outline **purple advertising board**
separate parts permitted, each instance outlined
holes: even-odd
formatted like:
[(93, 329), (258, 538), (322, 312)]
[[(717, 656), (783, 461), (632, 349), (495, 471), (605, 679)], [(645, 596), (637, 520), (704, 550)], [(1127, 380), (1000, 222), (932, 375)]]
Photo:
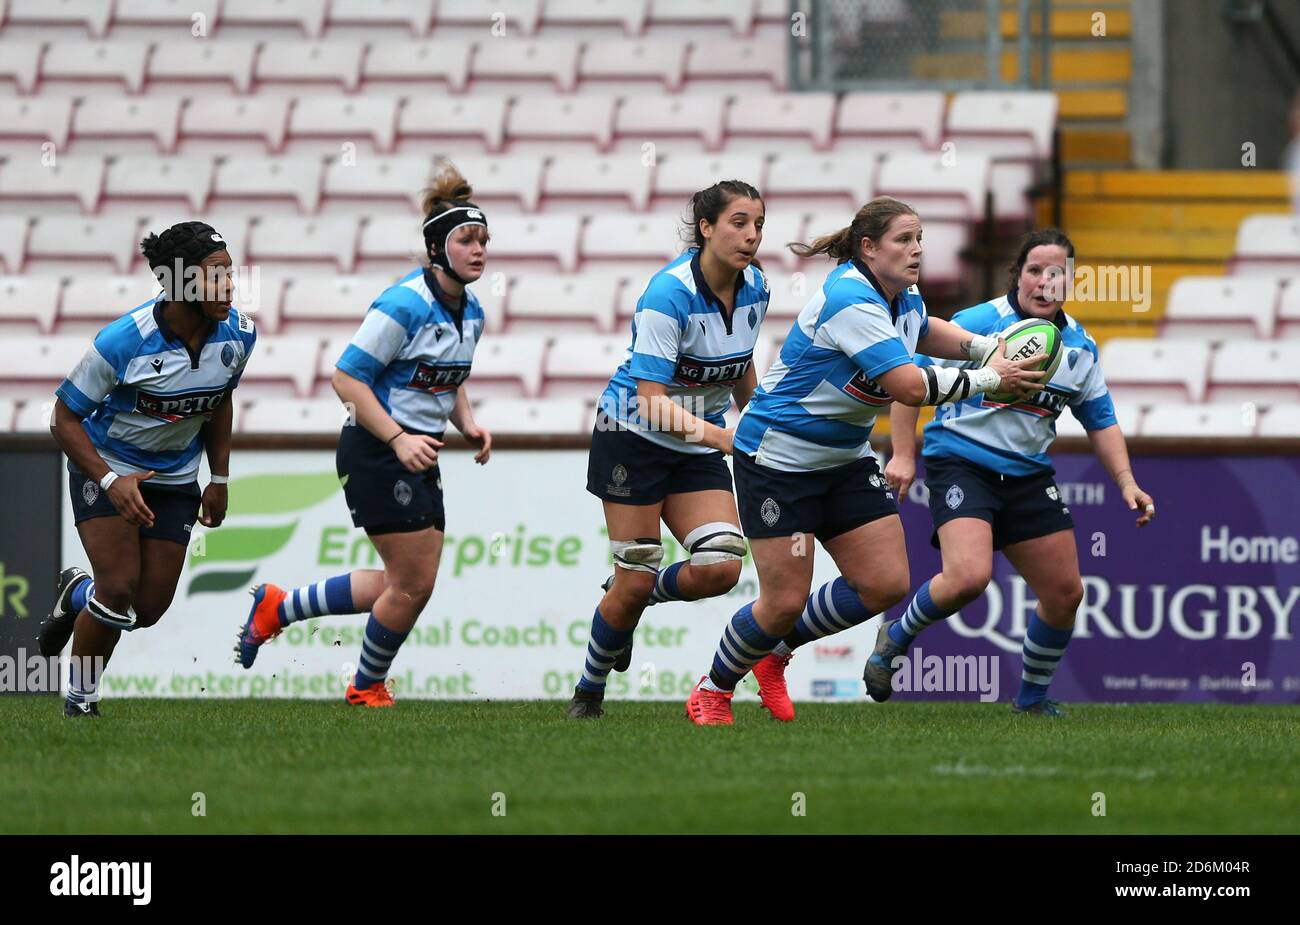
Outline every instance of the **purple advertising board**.
[[(1300, 458), (1253, 456), (1194, 457), (1160, 456), (1134, 457), (1133, 468), (1140, 485), (1156, 499), (1157, 519), (1140, 529), (1098, 459), (1088, 454), (1055, 455), (1056, 479), (1073, 518), (1085, 593), (1073, 637), (1052, 686), (1052, 695), (1064, 701), (1130, 701), (1261, 703), (1300, 703)], [(992, 583), (980, 599), (918, 637), (921, 670), (930, 656), (995, 656), (1003, 700), (1020, 687), (1022, 635), (1036, 603), (1033, 593), (1001, 554), (995, 554)], [(922, 465), (916, 483), (900, 505), (906, 534), (913, 589), (941, 569), (940, 555), (930, 544), (932, 529)], [(908, 690), (900, 698), (971, 699), (974, 694)], [(902, 606), (889, 613), (890, 618), (901, 616)]]

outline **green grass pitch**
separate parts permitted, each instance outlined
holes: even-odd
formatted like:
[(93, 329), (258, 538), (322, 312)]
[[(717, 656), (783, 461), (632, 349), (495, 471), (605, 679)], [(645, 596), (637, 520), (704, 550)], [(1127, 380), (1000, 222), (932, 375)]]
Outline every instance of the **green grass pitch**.
[[(801, 704), (794, 724), (776, 724), (753, 702), (738, 703), (732, 728), (695, 728), (677, 703), (610, 702), (601, 721), (567, 721), (561, 702), (400, 702), (394, 710), (369, 710), (323, 701), (105, 700), (101, 720), (64, 720), (56, 697), (0, 697), (0, 833), (745, 833), (1293, 833), (1300, 817), (1300, 775), (1295, 758), (1300, 708), (1167, 705), (1075, 705), (1065, 720), (1012, 716), (1004, 704), (892, 702), (884, 706)], [(193, 815), (194, 794), (203, 793), (206, 816)], [(1094, 815), (1096, 793), (1105, 794), (1105, 816)]]

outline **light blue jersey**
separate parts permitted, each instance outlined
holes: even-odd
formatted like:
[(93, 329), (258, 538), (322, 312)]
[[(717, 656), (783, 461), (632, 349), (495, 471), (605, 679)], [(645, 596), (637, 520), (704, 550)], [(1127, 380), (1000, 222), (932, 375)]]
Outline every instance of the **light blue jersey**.
[(732, 313), (728, 314), (701, 274), (698, 248), (691, 248), (655, 274), (638, 302), (632, 325), (632, 343), (624, 359), (600, 397), (600, 408), (611, 418), (654, 443), (679, 452), (702, 454), (715, 451), (658, 428), (651, 430), (636, 412), (637, 379), (665, 384), (670, 398), (696, 416), (718, 426), (725, 426), (725, 411), (730, 407), (734, 385), (744, 378), (752, 364), (754, 347), (768, 306), (768, 284), (760, 269), (750, 266), (737, 276)]
[(196, 480), (203, 446), (199, 430), (230, 397), (257, 342), (254, 324), (250, 316), (231, 309), (226, 319), (214, 325), (204, 345), (195, 353), (172, 331), (162, 314), (162, 294), (102, 328), (77, 366), (56, 390), (57, 398), (83, 419), (82, 425), (102, 459), (120, 476), (154, 470), (153, 484), (185, 484)]
[[(1002, 474), (1016, 476), (1037, 474), (1053, 469), (1047, 450), (1056, 436), (1055, 420), (1067, 405), (1087, 431), (1100, 430), (1116, 423), (1115, 411), (1098, 360), (1098, 346), (1077, 321), (1060, 309), (1053, 321), (1060, 330), (1062, 361), (1045, 390), (1022, 402), (1000, 403), (978, 393), (963, 402), (937, 406), (935, 419), (924, 430), (923, 458), (958, 457)], [(951, 320), (972, 333), (992, 336), (1031, 315), (1021, 312), (1013, 294), (957, 312)], [(917, 357), (918, 364), (973, 368), (973, 362)]]
[(779, 354), (743, 413), (735, 435), (734, 448), (754, 457), (758, 464), (788, 471), (814, 471), (848, 464), (870, 453), (869, 437), (876, 418), (893, 400), (875, 379), (892, 369), (911, 363), (918, 340), (928, 332), (928, 315), (916, 286), (896, 296), (891, 306), (885, 299), (869, 269), (856, 259), (837, 266), (798, 316)]
[(405, 429), (434, 435), (444, 432), (460, 386), (469, 378), (474, 351), (483, 330), (485, 316), (477, 299), (467, 288), (459, 299), (442, 291), (431, 271), (418, 268), (376, 297), (357, 332), (335, 366), (370, 387), (387, 413)]

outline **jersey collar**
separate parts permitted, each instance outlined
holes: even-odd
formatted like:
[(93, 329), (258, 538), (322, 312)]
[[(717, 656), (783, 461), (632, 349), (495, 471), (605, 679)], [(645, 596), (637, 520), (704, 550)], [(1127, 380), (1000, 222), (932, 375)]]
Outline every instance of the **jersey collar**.
[[(885, 294), (882, 286), (869, 267), (855, 256), (851, 261), (854, 266), (867, 280), (883, 299)], [(892, 320), (896, 322), (902, 308), (903, 292), (898, 292), (889, 304)]]
[(445, 309), (454, 315), (462, 314), (467, 302), (468, 296), (467, 289), (463, 290), (459, 297), (455, 297), (445, 291), (438, 283), (437, 278), (430, 267), (425, 267), (423, 271), (424, 280), (437, 302)]
[[(1013, 288), (1008, 291), (1008, 303), (1022, 321), (1037, 318), (1037, 317), (1023, 311), (1018, 302), (1017, 290)], [(1038, 319), (1042, 320), (1049, 320), (1060, 330), (1064, 330), (1068, 323), (1063, 308), (1058, 308), (1054, 316), (1050, 319)]]
[(732, 310), (728, 312), (721, 300), (709, 286), (702, 272), (701, 265), (701, 251), (697, 247), (694, 251), (690, 264), (692, 275), (698, 292), (705, 300), (708, 305), (715, 307), (723, 317), (727, 333), (732, 334), (732, 317), (738, 302), (739, 294), (745, 283), (745, 278), (743, 270), (737, 273), (733, 293)]
[[(166, 342), (178, 344), (185, 349), (191, 360), (191, 368), (197, 369), (201, 352), (196, 353), (184, 339), (174, 331), (164, 316), (163, 307), (165, 303), (165, 293), (161, 293), (155, 299), (152, 314), (158, 330)], [(208, 329), (203, 339), (204, 343), (211, 339), (218, 327), (217, 323), (208, 320)]]

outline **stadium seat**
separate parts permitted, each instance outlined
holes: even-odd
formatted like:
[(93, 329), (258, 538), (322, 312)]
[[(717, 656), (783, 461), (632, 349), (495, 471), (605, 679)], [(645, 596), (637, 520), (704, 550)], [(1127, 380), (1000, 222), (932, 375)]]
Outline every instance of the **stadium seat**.
[[(236, 275), (236, 289), (233, 307), (253, 318), (261, 334), (274, 334), (280, 330), (281, 299), (288, 279), (281, 274), (267, 271), (260, 267), (254, 266), (240, 270)], [(237, 262), (242, 253), (234, 255)]]
[(990, 162), (987, 156), (976, 154), (964, 154), (946, 163), (942, 155), (928, 154), (898, 154), (887, 157), (881, 162), (876, 185), (876, 195), (890, 195), (906, 201), (916, 209), (924, 222), (945, 219), (973, 222), (981, 220), (985, 212), (985, 199), (990, 180)]
[(97, 328), (127, 313), (149, 301), (161, 291), (161, 287), (148, 270), (129, 275), (116, 275), (78, 274), (69, 277), (64, 287), (59, 317), (61, 329), (71, 322), (90, 322)]
[(649, 19), (652, 27), (670, 24), (698, 27), (719, 23), (729, 25), (736, 36), (749, 35), (754, 23), (755, 6), (752, 0), (680, 0), (651, 0)]
[(376, 151), (389, 152), (395, 142), (398, 101), (391, 97), (368, 96), (298, 97), (291, 111), (289, 118), (288, 141), (290, 145), (307, 139), (328, 140), (331, 152), (338, 151), (341, 145), (361, 138), (368, 139)]
[(283, 41), (263, 43), (254, 66), (254, 77), (260, 84), (279, 83), (298, 85), (313, 83), (337, 84), (350, 93), (357, 89), (360, 79), (363, 45), (357, 42), (341, 41)]
[[(1143, 412), (1141, 406), (1133, 403), (1120, 402), (1115, 405), (1116, 419), (1122, 433), (1130, 437), (1138, 434), (1140, 421)], [(1056, 434), (1058, 438), (1086, 438), (1088, 433), (1068, 407), (1056, 418)]]
[(792, 273), (780, 272), (769, 272), (765, 273), (769, 286), (769, 301), (765, 323), (765, 329), (788, 328), (807, 303), (820, 288), (825, 276), (804, 270)]
[(1141, 435), (1145, 437), (1186, 438), (1246, 438), (1254, 435), (1255, 419), (1245, 411), (1240, 403), (1226, 404), (1157, 404), (1148, 409), (1142, 420)]
[(433, 20), (433, 5), (427, 0), (383, 0), (377, 4), (374, 0), (331, 0), (327, 14), (327, 27), (380, 26), (399, 25), (407, 27), (411, 36), (422, 37), (428, 34)]
[(52, 421), (54, 405), (54, 397), (52, 393), (32, 396), (19, 405), (13, 420), (13, 431), (23, 433), (40, 433), (48, 431)]
[(20, 93), (31, 94), (37, 85), (40, 62), (46, 49), (42, 43), (7, 41), (0, 44), (0, 77), (12, 81)]
[[(368, 218), (362, 224), (358, 245), (358, 256), (363, 260), (380, 260), (388, 262), (412, 262), (421, 260), (424, 249), (420, 220), (411, 216), (380, 215)], [(495, 250), (496, 223), (493, 221), (493, 240), (489, 247)]]
[(498, 396), (520, 398), (537, 396), (541, 389), (543, 356), (546, 348), (546, 339), (540, 336), (521, 334), (506, 334), (484, 339), (476, 348), (469, 382), (470, 394), (476, 397)]
[(1281, 405), (1269, 409), (1260, 416), (1257, 426), (1257, 436), (1262, 437), (1293, 438), (1300, 438), (1300, 405)]
[(17, 429), (15, 420), (17, 407), (17, 402), (13, 399), (5, 397), (0, 397), (0, 433), (6, 433)]
[(1300, 271), (1300, 217), (1286, 214), (1258, 214), (1247, 216), (1239, 225), (1236, 239), (1235, 252), (1232, 259), (1232, 269), (1234, 273), (1283, 273)]
[(81, 101), (73, 116), (72, 141), (81, 150), (93, 139), (97, 150), (104, 150), (104, 141), (121, 142), (127, 139), (145, 139), (152, 143), (160, 153), (168, 153), (176, 147), (181, 99), (152, 96), (147, 99), (102, 97)]
[[(758, 256), (764, 267), (772, 269), (779, 267), (792, 271), (800, 261), (786, 246), (789, 242), (806, 242), (805, 229), (808, 217), (804, 211), (787, 206), (770, 208), (766, 213), (762, 240), (759, 247)], [(842, 224), (847, 224), (849, 216), (845, 215), (842, 219), (835, 219)]]
[(577, 275), (522, 275), (514, 281), (509, 294), (507, 317), (512, 331), (517, 330), (521, 322), (533, 322), (545, 330), (552, 330), (555, 321), (580, 321), (604, 333), (614, 329), (616, 302), (624, 277), (611, 273), (584, 273)]
[[(345, 335), (337, 335), (326, 339), (318, 358), (317, 373), (318, 379), (327, 381), (331, 379), (338, 361), (342, 356), (351, 340), (352, 333)], [(331, 387), (326, 386), (326, 390), (330, 396), (336, 397)], [(317, 393), (322, 395), (322, 390), (318, 388)]]
[(101, 36), (106, 32), (113, 6), (101, 0), (60, 0), (56, 3), (49, 0), (9, 0), (5, 26), (82, 26), (93, 36)]
[(937, 91), (902, 91), (898, 92), (854, 92), (845, 94), (840, 102), (835, 124), (836, 138), (848, 144), (850, 152), (856, 149), (862, 138), (884, 139), (897, 146), (900, 153), (912, 148), (916, 150), (937, 148), (940, 142), (946, 103), (944, 93)]
[(1259, 406), (1300, 403), (1300, 341), (1285, 341), (1227, 340), (1220, 345), (1211, 358), (1207, 400), (1213, 402), (1254, 403)]
[(607, 149), (612, 138), (613, 100), (599, 97), (539, 97), (524, 97), (516, 100), (507, 117), (507, 141), (512, 152), (526, 149), (531, 153), (553, 153), (566, 141), (571, 148), (578, 139), (603, 151)]
[(584, 259), (599, 258), (655, 260), (665, 262), (673, 258), (680, 250), (681, 243), (678, 232), (681, 227), (681, 217), (674, 213), (649, 213), (641, 215), (596, 215), (591, 217), (583, 231), (581, 252)]
[[(639, 35), (644, 28), (648, 12), (648, 0), (546, 0), (542, 13), (542, 24), (545, 28), (603, 25), (620, 26), (627, 35)], [(602, 37), (598, 45), (607, 41)]]
[(703, 42), (693, 44), (688, 53), (686, 75), (692, 87), (699, 90), (704, 86), (736, 85), (747, 88), (767, 85), (776, 90), (784, 90), (786, 86), (787, 53), (783, 39), (758, 39), (715, 43)]
[(122, 83), (130, 93), (138, 93), (143, 88), (145, 64), (149, 49), (146, 43), (115, 40), (99, 42), (52, 42), (46, 50), (41, 65), (42, 81), (77, 81), (80, 90), (92, 90), (95, 81)]
[(235, 98), (202, 97), (191, 99), (181, 112), (181, 142), (198, 139), (219, 140), (224, 148), (233, 139), (256, 139), (270, 152), (279, 151), (282, 147), (287, 129), (289, 100), (275, 97), (239, 97)]
[(316, 211), (321, 195), (324, 165), (317, 156), (273, 157), (231, 157), (217, 165), (213, 185), (213, 199), (260, 200), (291, 199), (302, 213), (312, 213)]
[(271, 26), (295, 25), (305, 36), (316, 37), (320, 35), (324, 26), (327, 0), (276, 0), (272, 4), (262, 0), (224, 0), (222, 7), (221, 27), (240, 27), (255, 28), (261, 31)]
[(264, 260), (283, 261), (330, 261), (339, 272), (350, 273), (355, 265), (357, 246), (357, 221), (350, 217), (333, 217), (263, 216), (253, 224), (249, 237), (248, 259), (255, 262)]
[(477, 139), (489, 152), (502, 150), (505, 131), (507, 99), (503, 97), (445, 98), (435, 96), (410, 98), (400, 111), (398, 119), (398, 133), (402, 141), (410, 141), (417, 146), (415, 153), (428, 153), (429, 147), (428, 138), (436, 139), (435, 145), (446, 139), (463, 144), (465, 138)]
[(128, 27), (169, 27), (173, 29), (182, 28), (188, 33), (195, 24), (195, 14), (201, 14), (209, 29), (218, 21), (219, 0), (116, 0), (112, 7), (112, 17), (111, 26), (114, 31)]
[(788, 196), (806, 203), (814, 197), (834, 196), (842, 199), (841, 204), (850, 215), (871, 198), (876, 165), (871, 156), (783, 153), (773, 158), (761, 191), (766, 196), (775, 197)]
[(52, 164), (46, 165), (42, 157), (12, 157), (0, 164), (0, 202), (11, 208), (14, 200), (27, 200), (30, 206), (33, 200), (74, 199), (84, 212), (94, 212), (103, 188), (104, 160), (98, 156), (61, 156)]
[(717, 151), (721, 146), (726, 104), (726, 97), (690, 94), (677, 96), (626, 96), (622, 100), (615, 117), (615, 130), (620, 149), (630, 146), (639, 151), (648, 139), (655, 139), (654, 146), (677, 151), (678, 147), (671, 140), (689, 138), (703, 150)]
[(475, 421), (497, 434), (542, 435), (576, 435), (591, 431), (592, 423), (587, 401), (579, 396), (530, 400), (523, 400), (503, 398), (486, 398), (475, 411)]
[[(28, 397), (39, 394), (43, 397), (68, 375), (81, 359), (90, 343), (83, 337), (41, 336), (21, 337), (0, 337), (0, 380), (6, 384), (3, 392), (10, 397)], [(22, 383), (38, 385), (39, 389), (19, 389)]]
[(1202, 401), (1205, 393), (1209, 362), (1209, 346), (1206, 342), (1184, 341), (1163, 342), (1145, 338), (1129, 338), (1121, 337), (1108, 340), (1101, 351), (1101, 365), (1109, 388), (1116, 400), (1144, 404), (1179, 401), (1197, 403)]
[(626, 89), (646, 81), (657, 81), (667, 92), (676, 93), (682, 88), (687, 45), (685, 41), (629, 39), (602, 39), (586, 43), (579, 65), (579, 75), (584, 89), (607, 82), (616, 82), (620, 88)]
[(479, 0), (438, 0), (436, 28), (440, 30), (449, 26), (472, 27), (476, 30), (481, 30), (484, 38), (495, 37), (490, 30), (496, 27), (505, 27), (505, 37), (519, 32), (525, 35), (531, 35), (536, 32), (541, 14), (542, 0), (495, 0), (490, 4), (485, 4)]
[(248, 363), (240, 383), (254, 382), (259, 384), (259, 391), (264, 388), (266, 383), (283, 382), (292, 383), (294, 393), (300, 397), (309, 396), (315, 378), (321, 343), (318, 337), (280, 335), (259, 337), (256, 347), (256, 361)]
[[(85, 217), (48, 215), (37, 218), (30, 230), (26, 250), (28, 260), (81, 261), (95, 259), (111, 261), (118, 271), (124, 273), (128, 271), (136, 255), (140, 238), (137, 233), (138, 221), (135, 217), (109, 216)], [(78, 266), (76, 272), (85, 272), (87, 268)]]
[(1276, 331), (1276, 336), (1289, 339), (1300, 338), (1300, 276), (1293, 276), (1284, 279), (1278, 310), (1278, 323)]
[[(36, 140), (53, 142), (58, 150), (66, 147), (70, 131), (73, 103), (71, 98), (43, 97), (38, 100), (21, 98), (13, 99), (0, 99), (0, 142), (21, 141), (25, 143)], [(0, 45), (0, 56), (8, 52), (8, 45)]]
[(26, 240), (28, 236), (29, 221), (26, 217), (8, 216), (0, 215), (0, 257), (8, 273), (17, 274), (23, 266)]
[(517, 201), (524, 211), (537, 211), (541, 193), (544, 158), (532, 155), (508, 155), (503, 156), (471, 156), (459, 157), (454, 161), (457, 167), (473, 186), (475, 200), (486, 207), (493, 200)]
[(154, 88), (174, 88), (190, 84), (216, 83), (229, 84), (237, 94), (248, 94), (251, 88), (257, 45), (252, 42), (242, 42), (224, 39), (219, 42), (161, 42), (155, 45), (148, 67), (148, 78)]
[(469, 67), (472, 45), (467, 42), (441, 41), (424, 41), (420, 42), (385, 42), (370, 45), (365, 58), (362, 74), (369, 90), (371, 84), (378, 82), (414, 89), (433, 81), (443, 84), (454, 93), (463, 93), (469, 81)]
[(615, 335), (569, 335), (556, 339), (547, 352), (544, 363), (544, 395), (551, 397), (561, 395), (595, 396), (606, 383), (615, 370), (623, 361), (628, 348), (627, 335)]
[(238, 431), (244, 433), (337, 434), (348, 419), (348, 413), (337, 397), (303, 398), (259, 397), (240, 402), (241, 412)]
[(547, 81), (562, 93), (571, 93), (576, 85), (578, 44), (571, 40), (536, 40), (507, 37), (495, 39), (488, 38), (479, 43), (471, 63), (471, 75), (474, 91), (484, 89), (479, 85), (485, 81), (509, 81), (513, 82)]
[(622, 155), (599, 157), (572, 155), (563, 155), (553, 159), (546, 170), (542, 192), (549, 199), (577, 199), (589, 201), (595, 199), (617, 199), (619, 206), (643, 212), (648, 205), (654, 168), (645, 165), (638, 159)]
[(404, 155), (393, 157), (362, 157), (351, 164), (335, 158), (325, 168), (323, 192), (326, 200), (361, 200), (374, 207), (391, 205), (398, 201), (410, 211), (418, 211), (420, 204), (420, 190), (428, 184), (433, 167), (431, 158), (414, 155)]
[(103, 193), (105, 203), (115, 200), (129, 201), (171, 199), (184, 201), (195, 213), (202, 211), (209, 197), (214, 170), (212, 161), (204, 156), (158, 157), (151, 155), (125, 155), (111, 159), (105, 175)]
[(707, 188), (722, 179), (738, 179), (757, 187), (762, 194), (767, 195), (765, 157), (756, 153), (710, 155), (674, 154), (660, 160), (656, 166), (654, 180), (654, 194), (656, 198), (671, 198), (673, 207), (689, 201), (695, 192)]
[(57, 315), (62, 285), (59, 276), (12, 275), (0, 277), (0, 331), (6, 336), (15, 333), (25, 333), (16, 325), (22, 325), (27, 328), (36, 327), (42, 333), (50, 333)]
[(775, 147), (789, 148), (791, 139), (807, 140), (815, 150), (825, 150), (830, 144), (836, 101), (832, 93), (804, 92), (795, 94), (756, 94), (738, 95), (732, 101), (726, 113), (726, 129), (728, 150), (735, 150), (737, 139), (748, 139), (765, 150)]
[[(369, 306), (379, 294), (395, 282), (392, 274), (374, 274), (362, 276), (298, 275), (288, 283), (283, 299), (280, 319), (287, 325), (296, 322), (343, 322), (355, 329), (361, 322)], [(311, 324), (304, 324), (305, 328), (311, 328)]]
[(949, 105), (945, 136), (956, 143), (959, 150), (973, 150), (991, 154), (996, 158), (1013, 158), (1047, 160), (1052, 156), (1053, 135), (1057, 123), (1058, 99), (1055, 93), (1048, 91), (1022, 91), (1007, 92), (973, 91), (955, 93)]
[(1270, 339), (1274, 334), (1277, 318), (1276, 306), (1279, 288), (1278, 279), (1265, 276), (1234, 277), (1228, 276), (1182, 276), (1175, 281), (1168, 295), (1165, 313), (1161, 323), (1161, 336), (1167, 338), (1217, 339), (1254, 336)]
[(575, 215), (507, 215), (492, 220), (490, 250), (493, 260), (504, 262), (509, 259), (550, 259), (556, 261), (563, 272), (572, 272), (576, 267), (580, 218)]

